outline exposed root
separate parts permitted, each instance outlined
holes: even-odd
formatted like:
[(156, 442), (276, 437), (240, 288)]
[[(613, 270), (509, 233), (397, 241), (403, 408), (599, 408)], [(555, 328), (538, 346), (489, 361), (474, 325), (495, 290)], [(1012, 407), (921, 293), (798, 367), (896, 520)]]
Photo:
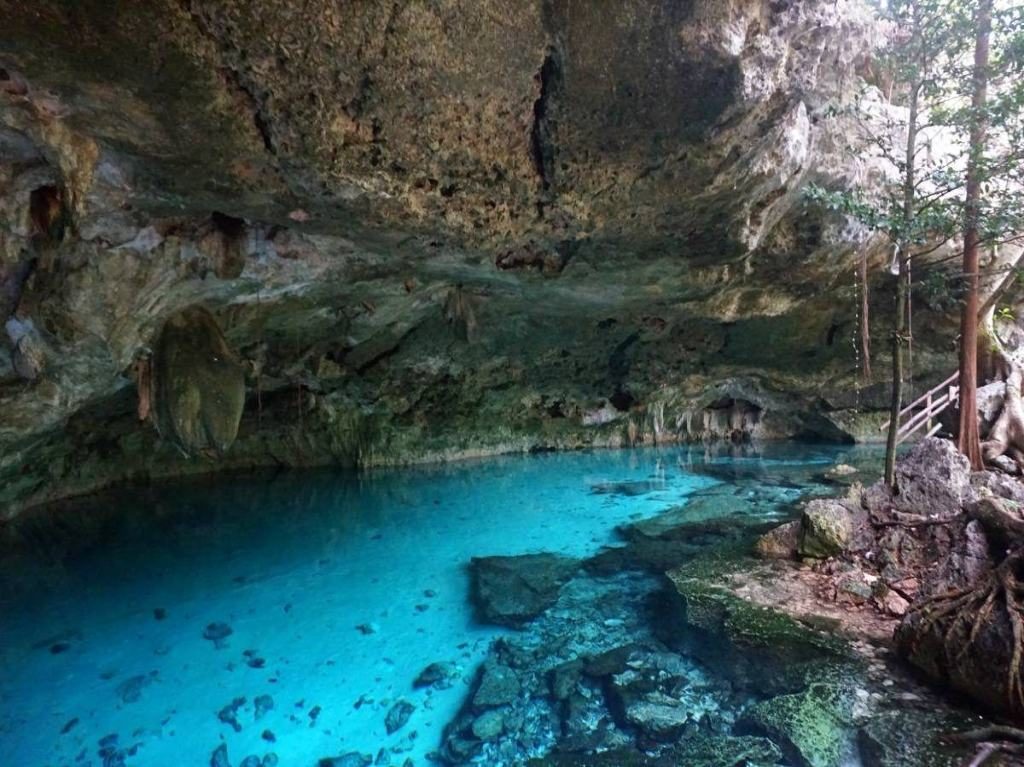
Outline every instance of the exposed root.
[(1012, 648), (1006, 683), (1008, 702), (1011, 710), (1024, 711), (1024, 681), (1021, 676), (1022, 664), (1024, 660), (1024, 584), (1016, 575), (1017, 566), (1024, 560), (1024, 546), (1012, 551), (977, 587), (938, 595), (912, 608), (910, 614), (920, 614), (921, 622), (917, 631), (918, 642), (936, 630), (941, 632), (942, 647), (950, 667), (958, 666), (964, 661), (984, 628), (991, 624), (997, 604), (1002, 604), (1012, 632)]

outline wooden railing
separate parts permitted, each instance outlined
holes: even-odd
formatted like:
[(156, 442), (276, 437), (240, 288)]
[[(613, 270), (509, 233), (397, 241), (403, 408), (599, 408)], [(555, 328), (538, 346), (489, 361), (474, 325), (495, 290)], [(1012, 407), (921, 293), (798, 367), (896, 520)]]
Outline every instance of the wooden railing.
[[(941, 428), (941, 424), (935, 422), (936, 417), (944, 411), (958, 402), (959, 390), (957, 384), (959, 376), (957, 372), (902, 409), (899, 415), (900, 426), (897, 435), (897, 444), (902, 443), (921, 429), (926, 428), (925, 437), (934, 436)], [(880, 427), (880, 431), (886, 431), (890, 426), (891, 419)]]

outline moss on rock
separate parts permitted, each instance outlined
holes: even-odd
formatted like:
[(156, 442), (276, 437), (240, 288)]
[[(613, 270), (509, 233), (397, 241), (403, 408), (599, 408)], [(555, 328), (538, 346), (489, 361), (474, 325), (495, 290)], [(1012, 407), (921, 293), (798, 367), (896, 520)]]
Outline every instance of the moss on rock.
[(757, 703), (746, 711), (739, 724), (742, 729), (771, 737), (787, 751), (787, 757), (802, 767), (838, 767), (852, 747), (850, 734), (843, 723), (848, 717), (849, 705), (839, 688), (829, 684), (810, 685), (804, 692), (779, 696)]
[(803, 689), (808, 680), (825, 678), (841, 680), (855, 668), (856, 662), (846, 643), (836, 637), (813, 630), (782, 613), (738, 598), (721, 585), (727, 578), (728, 559), (702, 558), (667, 573), (679, 597), (684, 635), (680, 638), (696, 656), (721, 672), (742, 688), (769, 695)]

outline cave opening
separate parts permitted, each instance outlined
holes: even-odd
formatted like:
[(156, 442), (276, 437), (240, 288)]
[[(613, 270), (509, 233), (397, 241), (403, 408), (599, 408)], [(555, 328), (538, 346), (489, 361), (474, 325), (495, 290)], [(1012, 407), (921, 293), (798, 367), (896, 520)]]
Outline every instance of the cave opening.
[(64, 195), (60, 187), (53, 185), (44, 185), (34, 189), (30, 192), (29, 211), (35, 238), (46, 244), (58, 244), (64, 239), (66, 222)]

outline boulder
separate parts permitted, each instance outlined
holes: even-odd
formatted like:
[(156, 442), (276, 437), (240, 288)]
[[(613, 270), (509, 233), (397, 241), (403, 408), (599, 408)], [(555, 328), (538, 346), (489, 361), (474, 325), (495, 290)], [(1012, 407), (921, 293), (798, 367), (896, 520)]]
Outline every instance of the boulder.
[(803, 557), (824, 559), (841, 554), (852, 544), (855, 530), (854, 518), (849, 508), (840, 501), (829, 499), (817, 499), (810, 502), (805, 509), (802, 518), (798, 553)]
[(483, 741), (492, 740), (500, 736), (504, 730), (505, 724), (503, 715), (499, 710), (492, 709), (485, 712), (475, 719), (472, 725), (472, 732), (475, 737)]
[(386, 715), (385, 723), (388, 736), (405, 726), (415, 709), (415, 706), (404, 700), (398, 700), (391, 708)]
[(512, 703), (520, 693), (521, 686), (517, 674), (509, 667), (497, 662), (486, 662), (483, 667), (479, 684), (473, 697), (473, 705), (479, 709), (504, 705)]
[(912, 450), (898, 461), (896, 467), (896, 480), (897, 492), (893, 500), (897, 510), (930, 517), (947, 517), (959, 513), (964, 503), (972, 499), (974, 495), (971, 484), (971, 472), (969, 463), (951, 441), (935, 438), (927, 438), (914, 446)]
[(366, 754), (361, 754), (357, 752), (350, 752), (339, 756), (321, 758), (318, 762), (318, 767), (367, 767), (373, 763), (373, 756)]
[(479, 618), (484, 622), (518, 628), (538, 615), (554, 603), (563, 585), (580, 566), (577, 560), (553, 554), (536, 554), (532, 555), (473, 558), (471, 562), (472, 596)]
[(835, 669), (851, 658), (848, 646), (837, 638), (813, 630), (782, 613), (738, 598), (724, 587), (712, 585), (721, 575), (704, 562), (694, 562), (666, 574), (678, 595), (679, 616), (669, 616), (682, 624), (678, 630), (686, 650), (712, 670), (728, 679), (734, 687), (761, 695), (770, 695), (791, 691), (803, 685), (805, 678), (812, 678), (826, 669)]
[(871, 718), (856, 734), (863, 767), (918, 767), (923, 764), (932, 767), (957, 767), (968, 763), (974, 752), (974, 746), (953, 747), (939, 739), (940, 734), (971, 729), (976, 726), (976, 722), (963, 721), (958, 717), (945, 713), (918, 710), (909, 706), (896, 711), (886, 711)]
[(797, 557), (801, 538), (802, 524), (798, 520), (783, 524), (764, 534), (758, 538), (755, 544), (755, 552), (761, 559), (793, 559)]
[(460, 674), (458, 668), (453, 662), (435, 662), (426, 667), (417, 677), (413, 684), (414, 688), (418, 689), (426, 687), (431, 687), (435, 689), (449, 689)]
[(738, 724), (740, 730), (768, 736), (781, 746), (789, 759), (802, 767), (840, 767), (850, 749), (851, 737), (843, 724), (842, 694), (830, 685), (814, 685), (803, 692), (778, 696), (755, 704), (746, 711)]
[(977, 405), (979, 421), (979, 428), (982, 438), (986, 437), (999, 416), (1002, 410), (1006, 387), (1005, 382), (998, 381), (977, 388)]

